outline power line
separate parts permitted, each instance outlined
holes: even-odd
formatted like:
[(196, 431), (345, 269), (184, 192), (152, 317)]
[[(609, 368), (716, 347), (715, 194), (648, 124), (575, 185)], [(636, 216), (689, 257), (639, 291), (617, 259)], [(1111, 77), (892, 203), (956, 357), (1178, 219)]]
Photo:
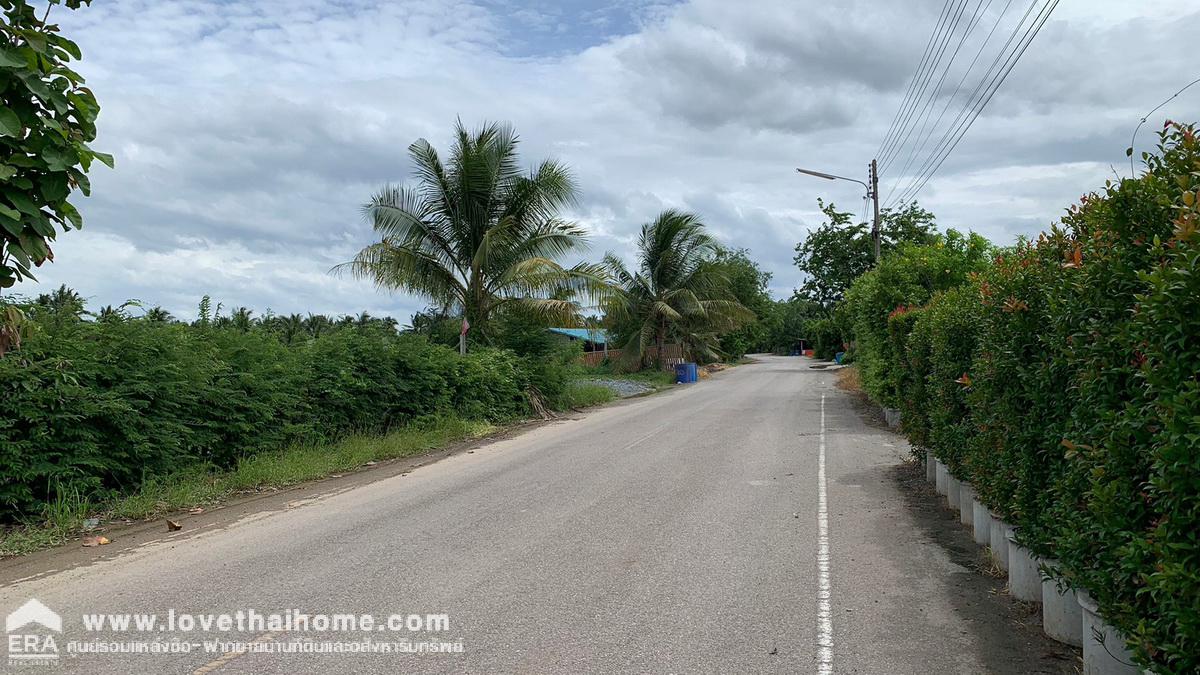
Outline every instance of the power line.
[(986, 95), (977, 106), (973, 108), (955, 133), (949, 146), (941, 153), (936, 162), (928, 171), (921, 174), (920, 182), (904, 193), (898, 201), (903, 202), (913, 199), (933, 177), (956, 147), (998, 90), (1048, 19), (1060, 0), (1047, 1), (1047, 4), (1027, 30), (1018, 46), (1006, 61), (989, 85)]
[[(935, 163), (940, 152), (953, 142), (954, 135), (982, 99), (986, 97), (987, 86), (994, 78), (997, 68), (1009, 52), (1009, 48), (1017, 38), (1026, 22), (1033, 13), (1034, 8), (1044, 0), (1031, 0), (1029, 5), (1005, 42), (997, 52), (992, 62), (985, 71), (955, 118), (942, 134), (915, 177), (911, 177), (901, 194), (905, 193), (922, 179), (924, 173)], [(895, 183), (889, 197), (893, 194), (899, 183)]]
[(949, 9), (953, 0), (946, 0), (934, 30), (931, 34), (928, 42), (912, 78), (909, 83), (901, 102), (884, 138), (874, 156), (879, 157), (890, 147), (897, 124), (908, 103), (917, 82), (926, 66), (927, 60), (934, 48), (935, 40), (940, 32), (945, 17), (949, 16)]
[(1039, 0), (1035, 0), (989, 68), (988, 74), (995, 70), (989, 81), (987, 72), (962, 112), (945, 134), (916, 177), (912, 179), (899, 198), (890, 203), (903, 203), (914, 198), (940, 168), (980, 115), (1048, 20), (1061, 0), (1047, 0), (1011, 51), (1005, 52)]
[[(943, 69), (937, 83), (930, 92), (922, 111), (918, 118), (921, 124), (921, 128), (909, 150), (904, 165), (899, 172), (902, 176), (910, 167), (937, 124), (930, 128), (929, 123), (934, 103), (963, 45), (982, 19), (982, 14), (990, 5), (993, 0), (980, 0), (974, 10), (966, 28), (959, 39), (953, 53)], [(880, 171), (886, 170), (886, 164)]]
[[(922, 149), (926, 148), (932, 135), (939, 127), (950, 107), (957, 99), (960, 91), (982, 56), (995, 33), (1003, 22), (1014, 0), (1007, 0), (1004, 6), (1000, 11), (991, 29), (981, 43), (973, 59), (961, 76), (952, 93), (947, 99), (940, 112), (937, 119), (919, 143)], [(899, 185), (899, 181), (894, 181), (886, 200), (890, 200)], [(902, 176), (910, 168), (907, 162), (900, 172)], [(912, 156), (920, 156), (919, 151)], [(979, 20), (982, 21), (982, 14)]]
[[(931, 66), (926, 72), (925, 77), (902, 126), (902, 130), (898, 135), (898, 141), (893, 145), (891, 150), (879, 159), (884, 171), (903, 148), (920, 118), (919, 114), (914, 119), (913, 114), (920, 106), (924, 112), (921, 102), (933, 79), (933, 75), (940, 65), (946, 50), (957, 29), (968, 0), (963, 0), (957, 6), (953, 21), (946, 33), (945, 38), (941, 43), (936, 57)], [(936, 95), (936, 88), (930, 92), (929, 101)]]

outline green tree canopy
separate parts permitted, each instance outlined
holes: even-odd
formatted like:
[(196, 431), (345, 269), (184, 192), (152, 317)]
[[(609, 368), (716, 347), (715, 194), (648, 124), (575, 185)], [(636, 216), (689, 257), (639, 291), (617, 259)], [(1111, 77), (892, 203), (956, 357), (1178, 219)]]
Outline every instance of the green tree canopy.
[[(800, 296), (817, 303), (828, 310), (838, 303), (851, 284), (875, 264), (870, 224), (853, 222), (853, 213), (837, 210), (834, 204), (817, 201), (827, 220), (809, 234), (796, 248), (795, 263), (806, 276), (805, 283), (796, 291)], [(885, 257), (903, 243), (922, 245), (932, 243), (936, 240), (933, 214), (912, 202), (897, 209), (885, 209), (881, 214), (881, 255)]]
[(734, 250), (722, 247), (717, 250), (713, 263), (728, 281), (729, 292), (736, 301), (755, 315), (756, 319), (746, 323), (737, 329), (726, 333), (720, 337), (720, 350), (729, 358), (739, 358), (750, 351), (771, 350), (769, 335), (774, 303), (767, 289), (772, 277), (771, 273), (763, 270), (750, 256), (750, 252), (744, 248)]

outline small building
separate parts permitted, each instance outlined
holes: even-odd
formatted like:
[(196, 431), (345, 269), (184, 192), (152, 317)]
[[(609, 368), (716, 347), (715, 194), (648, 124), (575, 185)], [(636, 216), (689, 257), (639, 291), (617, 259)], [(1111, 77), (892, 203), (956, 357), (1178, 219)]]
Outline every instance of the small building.
[(572, 342), (582, 342), (584, 352), (606, 351), (608, 346), (609, 338), (606, 331), (602, 329), (578, 328), (548, 328), (547, 330), (564, 340)]

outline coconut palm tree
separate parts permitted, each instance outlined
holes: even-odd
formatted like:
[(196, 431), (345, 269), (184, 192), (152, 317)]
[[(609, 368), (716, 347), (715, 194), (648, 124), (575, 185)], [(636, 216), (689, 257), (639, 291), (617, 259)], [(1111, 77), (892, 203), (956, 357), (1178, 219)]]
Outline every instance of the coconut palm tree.
[(622, 360), (639, 364), (646, 362), (648, 349), (655, 346), (655, 360), (660, 363), (664, 345), (671, 339), (680, 342), (690, 358), (713, 359), (719, 356), (718, 336), (753, 318), (753, 314), (734, 299), (729, 282), (713, 262), (719, 246), (696, 215), (668, 209), (642, 228), (638, 245), (638, 267), (632, 272), (612, 253), (605, 255), (605, 264), (623, 291), (607, 303), (607, 316), (628, 333), (622, 352)]
[(77, 292), (63, 284), (48, 294), (39, 294), (35, 300), (35, 304), (48, 310), (59, 316), (68, 317), (77, 319), (85, 313), (85, 299)]
[(294, 343), (305, 332), (305, 325), (303, 317), (298, 314), (295, 313), (278, 319), (278, 325), (281, 332), (282, 339), (285, 344), (290, 345)]
[[(374, 282), (378, 287), (410, 292), (465, 318), (473, 330), (487, 337), (489, 317), (506, 306), (523, 306), (548, 321), (568, 321), (577, 316), (580, 308), (574, 298), (581, 296), (597, 299), (610, 288), (601, 265), (584, 263), (567, 268), (557, 261), (566, 254), (586, 247), (585, 230), (560, 218), (559, 210), (575, 201), (577, 189), (567, 168), (549, 159), (527, 172), (521, 169), (517, 153), (518, 138), (510, 125), (492, 123), (470, 133), (459, 121), (448, 161), (444, 163), (433, 146), (422, 138), (409, 147), (417, 181), (413, 187), (387, 186), (373, 196), (363, 211), (381, 240), (362, 249), (352, 261), (334, 268)], [(570, 300), (555, 296), (563, 289), (571, 291)]]
[(165, 323), (174, 321), (174, 318), (171, 313), (160, 306), (155, 306), (146, 312), (144, 316), (145, 320), (152, 322)]
[(324, 315), (309, 313), (307, 318), (303, 322), (304, 329), (312, 338), (317, 338), (333, 329), (333, 321), (328, 317)]

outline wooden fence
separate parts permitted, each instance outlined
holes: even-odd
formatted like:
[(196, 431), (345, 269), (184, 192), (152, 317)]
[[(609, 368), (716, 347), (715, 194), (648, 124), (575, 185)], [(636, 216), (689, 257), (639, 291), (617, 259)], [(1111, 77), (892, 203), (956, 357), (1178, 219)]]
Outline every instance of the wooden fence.
[[(606, 352), (602, 350), (590, 352), (585, 352), (582, 360), (585, 365), (594, 367), (601, 364), (606, 358), (611, 362), (617, 362), (624, 350), (616, 349), (610, 349)], [(666, 344), (663, 350), (663, 370), (674, 371), (675, 365), (685, 362), (681, 345), (677, 344)], [(646, 362), (651, 363), (656, 360), (657, 350), (654, 346), (646, 350), (645, 358)]]

